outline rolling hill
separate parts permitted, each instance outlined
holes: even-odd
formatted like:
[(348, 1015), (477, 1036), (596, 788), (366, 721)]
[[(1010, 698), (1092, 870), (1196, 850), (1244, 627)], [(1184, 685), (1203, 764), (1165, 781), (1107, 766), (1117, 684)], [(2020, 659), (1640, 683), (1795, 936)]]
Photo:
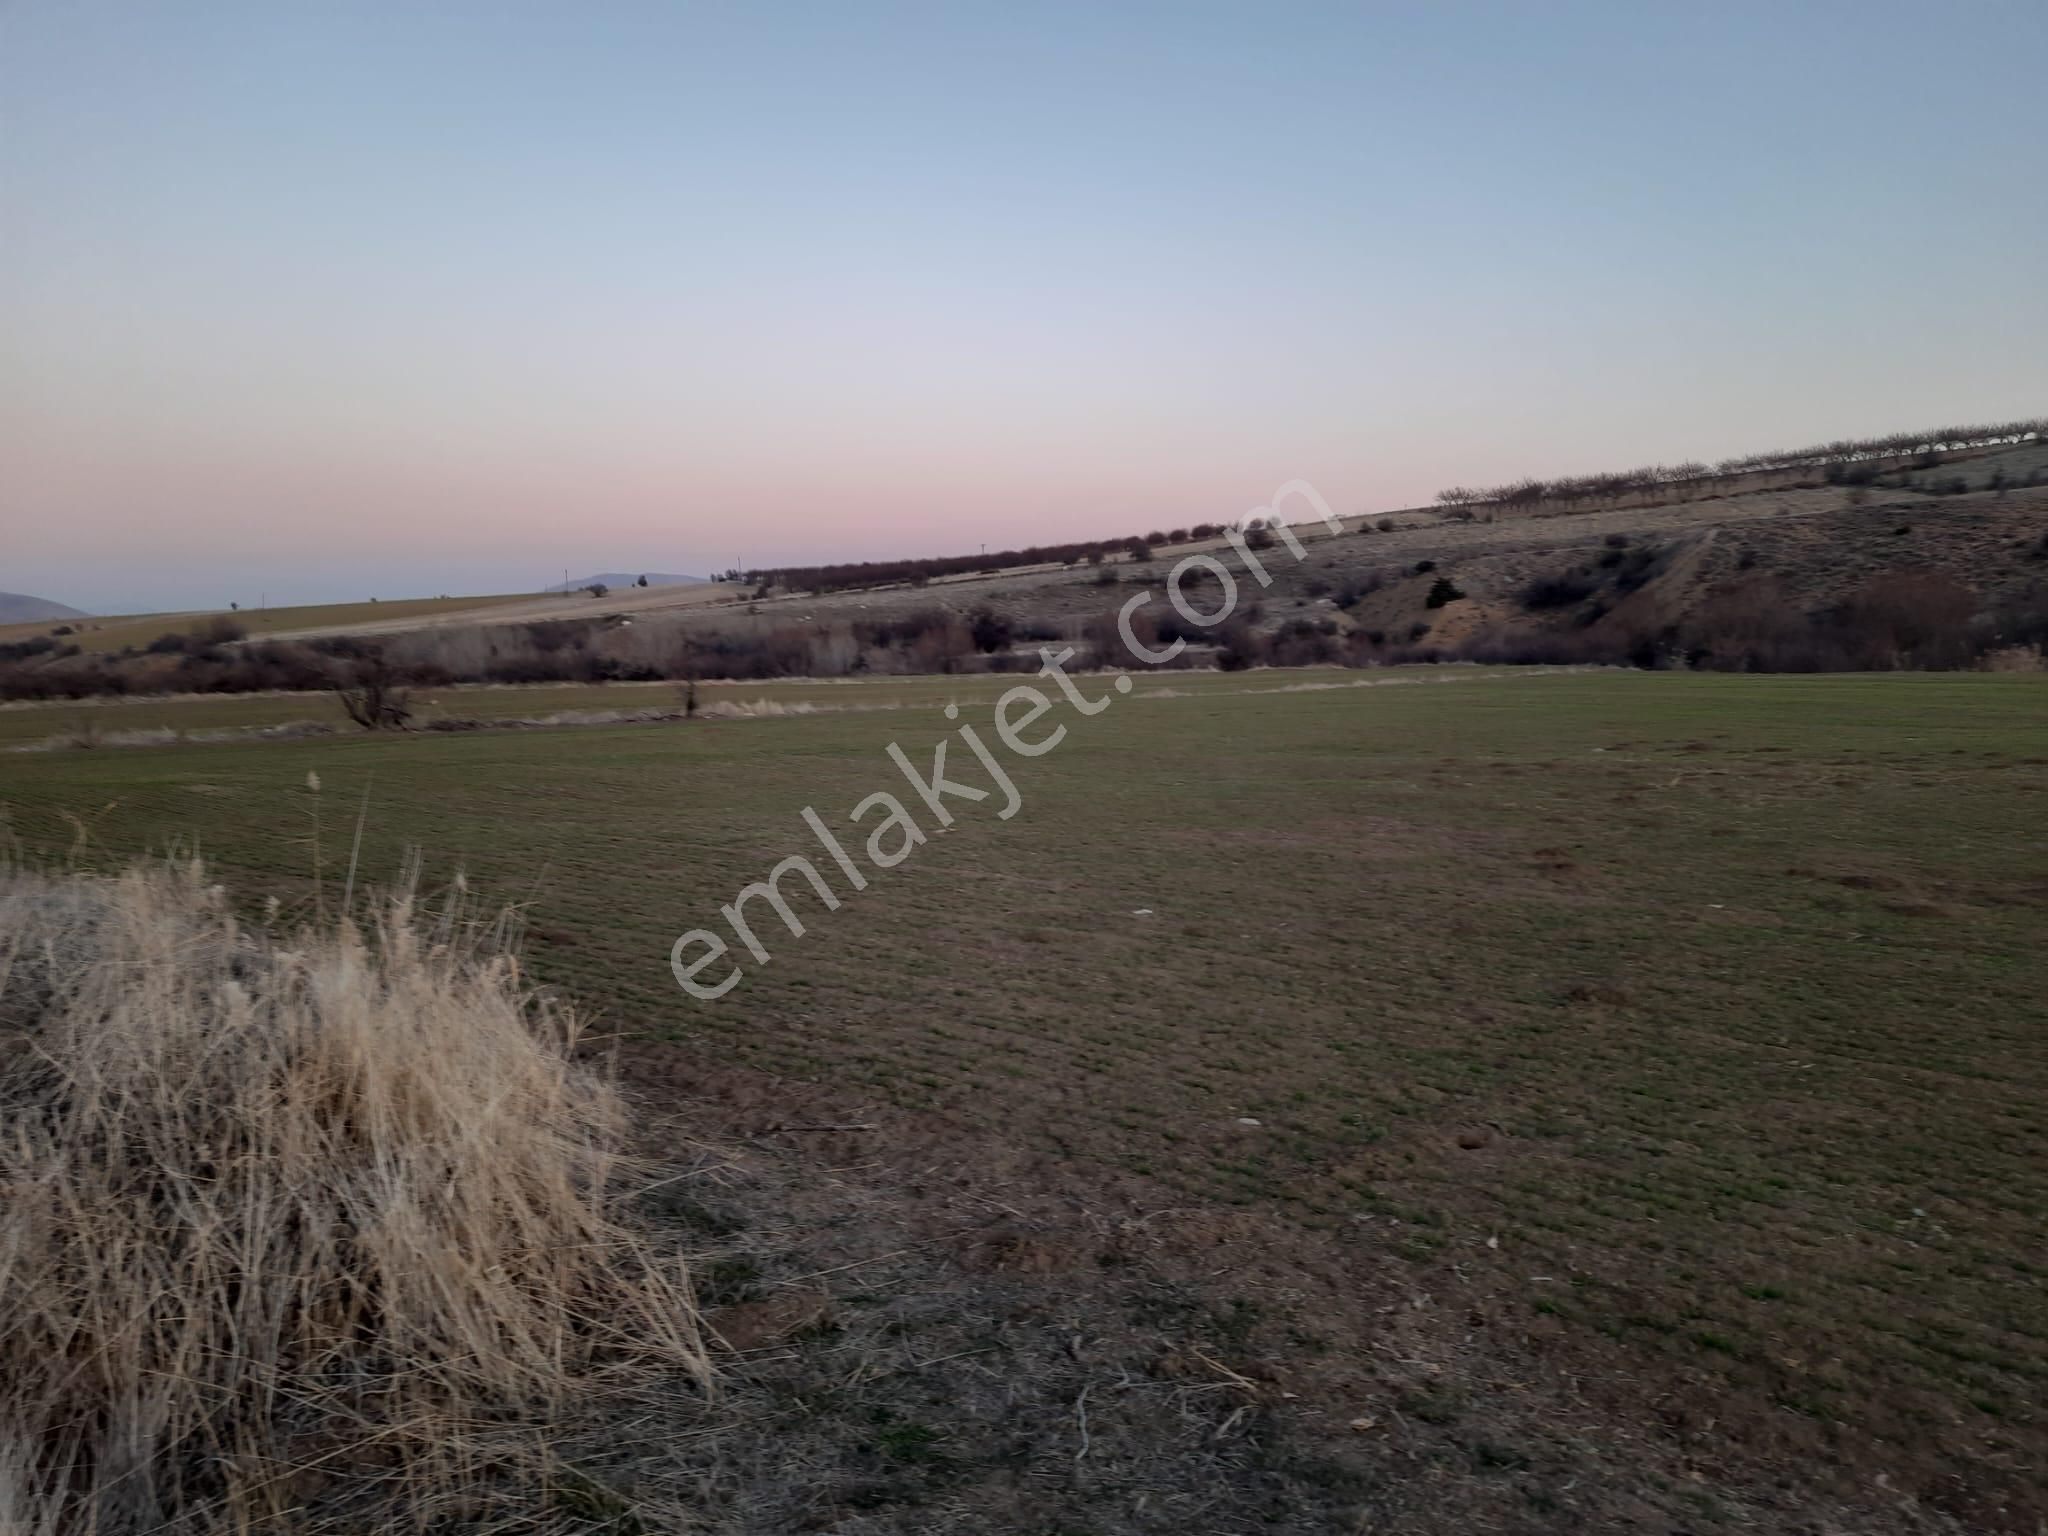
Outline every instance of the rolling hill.
[(47, 620), (59, 620), (87, 617), (83, 611), (54, 601), (29, 595), (0, 592), (0, 624), (26, 623)]

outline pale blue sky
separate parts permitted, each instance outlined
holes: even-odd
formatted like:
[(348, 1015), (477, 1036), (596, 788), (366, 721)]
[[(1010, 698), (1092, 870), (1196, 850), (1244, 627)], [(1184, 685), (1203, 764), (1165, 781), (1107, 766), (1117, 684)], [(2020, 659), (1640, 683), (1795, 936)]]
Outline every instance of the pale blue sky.
[(2048, 410), (2048, 199), (2043, 193), (2048, 7), (2028, 6), (1269, 6), (106, 5), (0, 0), (0, 586), (102, 609), (534, 588), (561, 572), (937, 553), (1231, 516), (1300, 475), (1347, 511), (1417, 502), (1444, 484), (1726, 453), (1834, 435)]

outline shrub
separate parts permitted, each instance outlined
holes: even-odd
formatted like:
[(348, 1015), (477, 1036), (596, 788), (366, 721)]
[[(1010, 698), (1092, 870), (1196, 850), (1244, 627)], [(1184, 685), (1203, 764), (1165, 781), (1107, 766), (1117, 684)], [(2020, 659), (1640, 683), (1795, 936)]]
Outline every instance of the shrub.
[(969, 616), (969, 628), (974, 647), (980, 652), (989, 653), (1007, 648), (1011, 642), (1013, 630), (1009, 622), (984, 605)]
[(574, 621), (539, 621), (526, 626), (526, 633), (534, 648), (543, 654), (551, 654), (573, 646), (579, 648), (587, 645), (591, 632), (587, 623)]
[(1572, 606), (1593, 595), (1596, 587), (1592, 581), (1579, 573), (1570, 573), (1563, 575), (1540, 578), (1528, 584), (1520, 594), (1521, 607), (1530, 611), (1541, 611)]
[(1878, 668), (1953, 668), (1967, 663), (1974, 651), (1969, 627), (1977, 606), (1976, 595), (1952, 579), (1936, 573), (1903, 571), (1880, 576), (1867, 584), (1831, 615), (1832, 621), (1863, 665)]
[(411, 716), (407, 693), (398, 683), (398, 676), (380, 653), (358, 661), (335, 682), (334, 692), (348, 718), (364, 730), (404, 729)]
[(1227, 625), (1218, 637), (1215, 665), (1220, 670), (1228, 672), (1247, 669), (1261, 662), (1265, 658), (1266, 646), (1263, 637), (1247, 623), (1238, 619)]
[(1365, 598), (1380, 590), (1385, 585), (1385, 579), (1379, 572), (1369, 572), (1352, 579), (1338, 589), (1334, 600), (1339, 608), (1348, 611)]
[(1569, 665), (1586, 661), (1593, 649), (1583, 636), (1523, 625), (1489, 627), (1472, 636), (1459, 648), (1458, 659), (1498, 665)]
[[(431, 913), (406, 893), (363, 911), (361, 922), (273, 937), (243, 928), (196, 863), (63, 883), (14, 874), (0, 888), (0, 1094), (11, 1130), (0, 1146), (0, 1311), (0, 1432), (10, 1449), (0, 1486), (10, 1528), (61, 1536), (268, 1528), (428, 1529), (437, 1504), (458, 1491), (483, 1499), (476, 1468), (511, 1461), (516, 1435), (605, 1364), (708, 1373), (681, 1267), (655, 1259), (620, 1223), (611, 1184), (626, 1117), (612, 1088), (573, 1062), (580, 1026), (569, 1011), (528, 990), (492, 940), (502, 932), (449, 905)], [(533, 1500), (501, 1486), (508, 1515)], [(475, 1439), (498, 1425), (499, 1449)]]
[(1416, 562), (1412, 568), (1414, 574), (1427, 574), (1436, 570), (1436, 564), (1434, 560), (1425, 559)]
[(1467, 595), (1458, 588), (1446, 577), (1440, 577), (1432, 584), (1425, 601), (1425, 607), (1431, 609), (1439, 608), (1449, 603), (1463, 599)]
[[(1134, 653), (1124, 642), (1117, 613), (1113, 610), (1092, 616), (1082, 626), (1080, 654), (1080, 666), (1100, 668), (1107, 667), (1132, 668), (1147, 665), (1141, 655)], [(1158, 637), (1158, 629), (1149, 612), (1142, 610), (1131, 615), (1131, 630), (1141, 646), (1152, 649)]]
[(1274, 547), (1276, 539), (1271, 529), (1263, 523), (1258, 523), (1245, 530), (1244, 535), (1246, 546), (1252, 551), (1266, 551)]
[(1624, 595), (1637, 591), (1664, 569), (1666, 558), (1664, 551), (1642, 546), (1635, 546), (1623, 552), (1615, 567), (1613, 581), (1616, 591)]
[[(948, 673), (960, 670), (960, 662), (974, 650), (974, 643), (969, 627), (955, 616), (942, 615), (939, 622), (928, 627), (913, 641), (909, 649), (911, 660), (918, 670)], [(788, 643), (801, 654), (807, 654), (803, 630), (797, 629), (791, 632)], [(800, 661), (781, 670), (792, 673), (803, 669)]]
[(1325, 664), (1339, 660), (1339, 648), (1333, 637), (1334, 625), (1326, 627), (1303, 620), (1294, 620), (1282, 627), (1267, 644), (1264, 658), (1269, 665), (1290, 667)]

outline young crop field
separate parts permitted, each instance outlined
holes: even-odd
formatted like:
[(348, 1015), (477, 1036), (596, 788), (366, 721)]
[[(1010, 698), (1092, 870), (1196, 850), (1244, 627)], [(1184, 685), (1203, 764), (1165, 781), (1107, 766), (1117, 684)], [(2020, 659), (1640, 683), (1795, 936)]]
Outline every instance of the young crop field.
[[(283, 693), (146, 696), (0, 705), (0, 750), (48, 744), (120, 746), (138, 732), (201, 737), (220, 732), (251, 732), (306, 723), (350, 732), (354, 729), (337, 700), (327, 693)], [(451, 721), (512, 722), (566, 717), (563, 724), (615, 714), (672, 713), (684, 710), (686, 684), (666, 682), (425, 687), (408, 690), (416, 727)], [(866, 680), (705, 680), (696, 684), (699, 708), (706, 711), (774, 712), (899, 710), (994, 694), (995, 678), (909, 676)], [(1213, 688), (1225, 680), (1201, 673), (1180, 686)]]
[(0, 641), (17, 641), (50, 634), (60, 626), (71, 630), (66, 640), (88, 652), (110, 652), (126, 647), (141, 647), (167, 633), (184, 633), (215, 619), (230, 619), (252, 638), (258, 639), (301, 631), (469, 614), (474, 609), (479, 619), (487, 619), (492, 609), (535, 601), (527, 595), (420, 598), (335, 604), (274, 607), (37, 621), (0, 627)]
[[(240, 899), (336, 900), (361, 810), (361, 880), (390, 881), (416, 847), (431, 884), (463, 870), (473, 890), (528, 906), (531, 966), (622, 1032), (957, 1119), (1069, 1163), (1155, 1182), (1174, 1202), (1284, 1221), (1367, 1273), (1399, 1273), (1529, 1347), (1581, 1358), (1623, 1411), (1715, 1424), (1731, 1444), (1879, 1473), (1966, 1519), (2048, 1507), (2048, 949), (2048, 680), (2029, 675), (1738, 676), (1438, 672), (1162, 674), (1119, 696), (1102, 677), (1076, 680), (1102, 713), (1055, 708), (1067, 736), (1041, 758), (1003, 757), (1022, 803), (957, 804), (942, 831), (885, 751), (895, 741), (920, 769), (962, 721), (982, 728), (1011, 677), (706, 687), (705, 696), (813, 706), (790, 717), (11, 754), (0, 758), (0, 805), (24, 857), (116, 861), (143, 849), (197, 846)], [(719, 908), (791, 853), (812, 858), (843, 904), (827, 912), (798, 878), (782, 883), (808, 932), (793, 937), (757, 902), (766, 965), (732, 944), (741, 979), (714, 1003), (686, 997), (670, 970), (670, 947), (686, 929), (734, 934)], [(808, 806), (856, 852), (853, 807), (881, 789), (899, 796), (929, 839), (855, 895), (800, 816)], [(621, 687), (470, 691), (441, 706), (495, 715), (637, 706)], [(146, 722), (268, 723), (296, 700), (123, 704)], [(1247, 1295), (1248, 1305), (1344, 1313), (1341, 1275), (1325, 1297)], [(990, 780), (953, 734), (946, 772), (982, 786)]]

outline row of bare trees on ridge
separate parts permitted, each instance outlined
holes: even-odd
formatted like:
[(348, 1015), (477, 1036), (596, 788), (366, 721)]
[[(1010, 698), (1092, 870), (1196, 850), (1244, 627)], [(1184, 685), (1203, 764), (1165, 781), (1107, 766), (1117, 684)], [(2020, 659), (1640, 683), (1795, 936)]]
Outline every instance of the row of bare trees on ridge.
[(2006, 422), (1959, 426), (1857, 439), (1840, 439), (1807, 447), (1726, 458), (1712, 465), (1696, 461), (1549, 479), (1527, 478), (1489, 488), (1452, 487), (1439, 492), (1434, 501), (1451, 515), (1476, 515), (1480, 510), (1522, 511), (1541, 503), (1559, 501), (1573, 505), (1614, 501), (1620, 497), (1666, 490), (1687, 495), (1747, 473), (1823, 470), (1830, 466), (1915, 457), (1931, 468), (1943, 453), (1978, 447), (2014, 444), (2048, 438), (2048, 417)]

